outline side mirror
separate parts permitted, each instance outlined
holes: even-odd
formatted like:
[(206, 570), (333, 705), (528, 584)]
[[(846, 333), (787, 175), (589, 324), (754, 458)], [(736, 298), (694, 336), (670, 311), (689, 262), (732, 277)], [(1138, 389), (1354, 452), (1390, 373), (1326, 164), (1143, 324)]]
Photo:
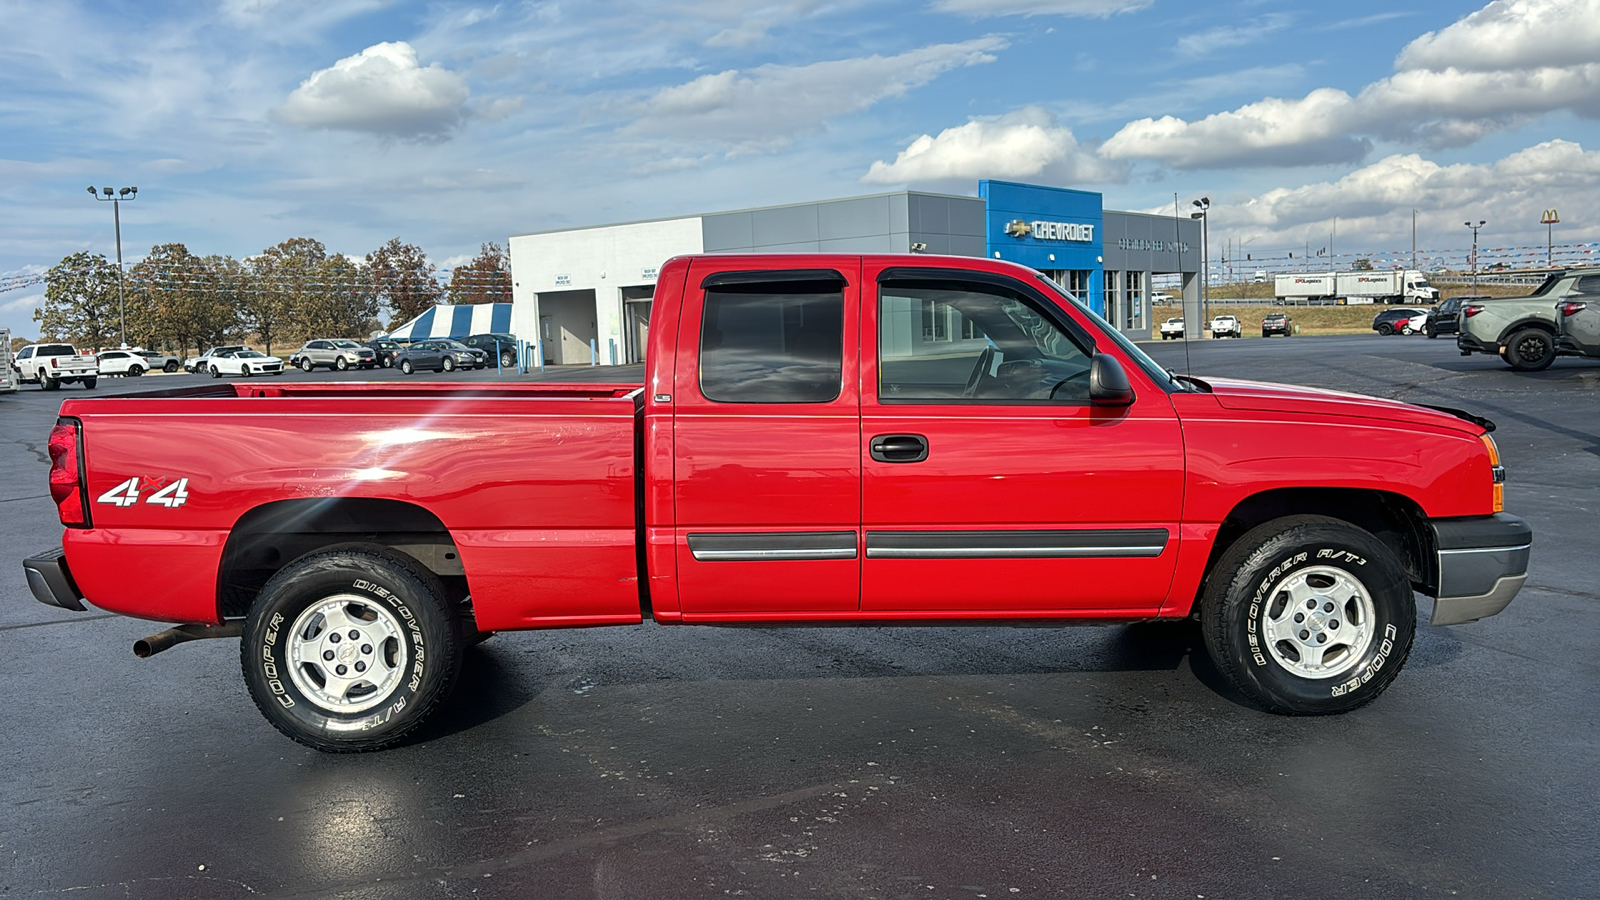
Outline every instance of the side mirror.
[(1110, 407), (1126, 407), (1134, 402), (1134, 393), (1124, 368), (1116, 358), (1105, 353), (1098, 353), (1092, 358), (1089, 376), (1089, 398), (1092, 405)]

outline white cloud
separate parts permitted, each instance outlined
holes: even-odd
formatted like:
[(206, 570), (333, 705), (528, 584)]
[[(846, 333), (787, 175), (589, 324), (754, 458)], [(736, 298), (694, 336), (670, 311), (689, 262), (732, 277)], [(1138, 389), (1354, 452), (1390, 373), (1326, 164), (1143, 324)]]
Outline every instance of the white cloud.
[(421, 68), (415, 50), (406, 42), (385, 42), (370, 47), (358, 54), (338, 61), (333, 67), (315, 72), (299, 86), (276, 112), (282, 121), (303, 129), (345, 130), (405, 138), (438, 137), (455, 129), (467, 115), (466, 105), (470, 92), (463, 77), (436, 64)]
[(1497, 0), (1438, 32), (1429, 32), (1416, 39), (1401, 52), (1395, 65), (1401, 69), (1495, 71), (1595, 63), (1600, 46), (1600, 0)]
[(1440, 165), (1417, 154), (1392, 155), (1335, 180), (1272, 190), (1242, 203), (1218, 204), (1214, 211), (1213, 233), (1220, 224), (1237, 238), (1255, 235), (1285, 237), (1299, 232), (1325, 236), (1336, 216), (1340, 233), (1361, 234), (1372, 240), (1406, 235), (1412, 208), (1420, 211), (1421, 228), (1454, 234), (1464, 218), (1488, 218), (1501, 236), (1523, 231), (1522, 241), (1534, 237), (1541, 211), (1552, 206), (1591, 208), (1600, 204), (1600, 151), (1586, 151), (1577, 143), (1557, 139), (1523, 149), (1491, 163)]
[(1040, 107), (1029, 107), (1000, 117), (973, 119), (963, 125), (949, 128), (934, 136), (923, 134), (901, 151), (893, 162), (875, 161), (861, 181), (882, 184), (933, 184), (958, 183), (968, 187), (974, 179), (990, 178), (1043, 180), (1059, 184), (1102, 183), (1120, 181), (1126, 177), (1126, 166), (1105, 161), (1080, 145), (1069, 128), (1056, 125), (1054, 117)]
[(1100, 152), (1110, 159), (1155, 158), (1182, 169), (1254, 165), (1290, 166), (1360, 161), (1370, 150), (1370, 142), (1348, 135), (1354, 103), (1348, 94), (1335, 89), (1318, 89), (1301, 100), (1265, 99), (1230, 112), (1219, 113), (1193, 122), (1170, 116), (1132, 121), (1106, 141)]
[(931, 7), (937, 11), (979, 17), (1015, 15), (1036, 16), (1107, 17), (1115, 14), (1136, 11), (1150, 6), (1154, 0), (934, 0)]
[(1270, 98), (1192, 121), (1170, 116), (1134, 120), (1106, 141), (1103, 151), (1110, 159), (1156, 159), (1179, 168), (1220, 168), (1256, 165), (1289, 166), (1355, 161), (1365, 157), (1374, 138), (1408, 141), (1435, 148), (1462, 146), (1549, 112), (1566, 111), (1587, 118), (1600, 118), (1600, 0), (1497, 0), (1439, 32), (1422, 35), (1399, 54), (1396, 74), (1370, 84), (1354, 97), (1337, 89), (1321, 88), (1300, 99)]
[(1177, 42), (1177, 50), (1185, 56), (1198, 57), (1241, 46), (1253, 45), (1273, 33), (1289, 26), (1292, 17), (1276, 13), (1259, 17), (1237, 25), (1222, 26), (1182, 37)]
[(796, 21), (810, 15), (827, 4), (827, 0), (786, 0), (753, 9), (740, 9), (734, 24), (712, 35), (706, 42), (707, 46), (720, 47), (747, 48), (762, 43), (769, 37), (768, 31), (775, 26)]
[(894, 56), (878, 56), (821, 62), (803, 66), (764, 65), (750, 70), (728, 70), (662, 89), (639, 107), (639, 117), (623, 130), (629, 134), (657, 134), (726, 147), (737, 153), (785, 147), (796, 136), (817, 131), (832, 117), (863, 110), (885, 99), (903, 95), (953, 69), (993, 62), (992, 52), (1008, 46), (1002, 38), (986, 37), (959, 43), (928, 46)]

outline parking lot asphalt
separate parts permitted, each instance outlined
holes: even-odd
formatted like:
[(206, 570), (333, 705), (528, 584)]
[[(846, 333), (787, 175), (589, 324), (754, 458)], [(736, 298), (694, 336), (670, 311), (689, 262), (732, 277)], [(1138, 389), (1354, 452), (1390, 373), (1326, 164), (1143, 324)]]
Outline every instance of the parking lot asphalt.
[[(1563, 359), (1543, 373), (1517, 374), (1489, 357), (1460, 358), (1449, 341), (1367, 335), (1145, 345), (1161, 364), (1196, 374), (1282, 381), (1463, 408), (1490, 417), (1509, 473), (1507, 510), (1531, 520), (1536, 539), (1528, 585), (1505, 613), (1450, 629), (1423, 626), (1401, 677), (1376, 703), (1346, 716), (1289, 719), (1258, 712), (1224, 686), (1186, 626), (732, 629), (652, 626), (500, 635), (472, 651), (452, 707), (418, 741), (377, 755), (325, 756), (282, 739), (254, 710), (241, 681), (236, 641), (200, 641), (139, 661), (130, 645), (163, 625), (39, 605), (26, 590), (19, 559), (56, 543), (60, 530), (47, 490), (45, 440), (59, 401), (84, 389), (0, 395), (0, 631), (0, 895), (85, 898), (750, 897), (1594, 897), (1600, 876), (1594, 829), (1600, 755), (1597, 567), (1600, 545), (1600, 363)], [(96, 395), (210, 382), (191, 375), (102, 380)], [(551, 371), (568, 380), (637, 380), (634, 368)], [(292, 373), (283, 379), (389, 380), (399, 373)], [(452, 381), (526, 377), (485, 372), (450, 375)]]

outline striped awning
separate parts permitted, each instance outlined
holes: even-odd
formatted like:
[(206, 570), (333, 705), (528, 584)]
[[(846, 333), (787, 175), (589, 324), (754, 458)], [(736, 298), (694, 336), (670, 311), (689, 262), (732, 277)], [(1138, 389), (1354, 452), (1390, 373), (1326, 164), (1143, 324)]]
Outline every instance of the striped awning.
[(425, 311), (417, 317), (389, 333), (387, 337), (401, 342), (434, 338), (459, 338), (474, 334), (493, 333), (511, 333), (512, 304), (507, 303), (464, 305), (439, 305)]

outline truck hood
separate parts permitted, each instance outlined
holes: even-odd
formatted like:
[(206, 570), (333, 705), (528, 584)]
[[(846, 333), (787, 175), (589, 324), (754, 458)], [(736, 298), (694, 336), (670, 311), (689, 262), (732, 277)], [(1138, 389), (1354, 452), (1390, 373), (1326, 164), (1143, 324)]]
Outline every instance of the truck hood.
[(1453, 412), (1369, 396), (1293, 385), (1225, 379), (1206, 379), (1220, 405), (1227, 409), (1352, 417), (1442, 428), (1475, 436), (1493, 428), (1492, 423), (1480, 424), (1461, 417)]

